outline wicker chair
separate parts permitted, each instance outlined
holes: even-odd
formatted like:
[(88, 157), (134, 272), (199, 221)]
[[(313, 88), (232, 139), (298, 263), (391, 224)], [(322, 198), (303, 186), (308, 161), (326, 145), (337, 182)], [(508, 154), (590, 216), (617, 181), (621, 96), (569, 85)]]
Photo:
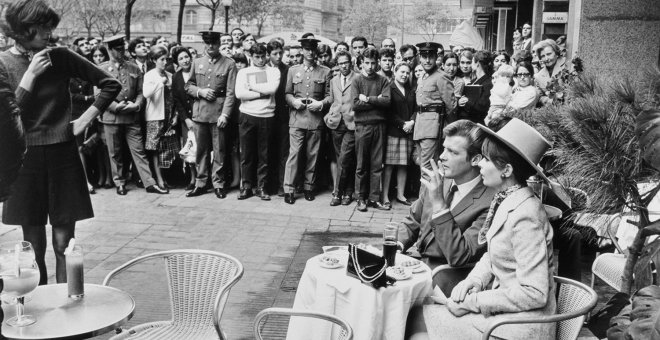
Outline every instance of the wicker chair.
[[(351, 327), (347, 322), (340, 318), (329, 314), (318, 312), (303, 310), (298, 310), (286, 308), (268, 308), (261, 311), (256, 317), (254, 323), (254, 335), (257, 340), (264, 340), (262, 334), (270, 317), (274, 316), (289, 317), (294, 316), (315, 318), (329, 321), (341, 327), (341, 330), (337, 340), (353, 340), (353, 332)], [(282, 330), (285, 325), (278, 321), (278, 330)]]
[[(595, 277), (597, 277), (604, 281), (604, 282), (618, 291), (620, 291), (622, 286), (622, 278), (624, 266), (625, 266), (626, 258), (616, 238), (616, 229), (621, 221), (621, 217), (618, 213), (617, 215), (605, 216), (608, 219), (605, 233), (614, 245), (618, 253), (597, 253), (594, 261), (592, 265), (591, 288), (593, 288), (595, 283)], [(597, 220), (595, 221), (602, 220), (602, 218)]]
[(512, 316), (502, 319), (497, 322), (490, 324), (482, 336), (482, 340), (488, 340), (492, 332), (498, 327), (504, 324), (554, 323), (557, 322), (556, 333), (556, 339), (569, 340), (576, 340), (584, 322), (585, 316), (597, 303), (597, 295), (595, 291), (588, 286), (580, 282), (562, 277), (555, 276), (554, 278), (557, 285), (558, 296), (557, 297), (557, 314), (549, 316), (533, 317), (520, 317)]
[(447, 264), (435, 267), (432, 271), (432, 280), (434, 285), (439, 287), (446, 296), (450, 296), (452, 290), (456, 284), (465, 279), (475, 265), (477, 263), (471, 263), (464, 266), (460, 266), (454, 267)]
[(219, 323), (230, 289), (243, 276), (243, 266), (238, 260), (231, 256), (217, 252), (201, 250), (187, 249), (158, 252), (142, 256), (127, 262), (110, 272), (103, 281), (103, 285), (109, 285), (110, 281), (118, 274), (139, 263), (155, 259), (163, 259), (168, 276), (172, 320), (151, 322), (136, 326), (115, 336), (110, 340), (132, 339), (226, 339)]

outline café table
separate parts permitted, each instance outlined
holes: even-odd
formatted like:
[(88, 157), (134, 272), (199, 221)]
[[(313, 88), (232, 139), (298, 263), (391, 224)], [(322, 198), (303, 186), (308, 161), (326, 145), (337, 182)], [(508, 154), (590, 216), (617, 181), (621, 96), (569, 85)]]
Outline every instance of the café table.
[[(319, 258), (323, 254), (310, 258), (307, 262), (298, 286), (293, 309), (311, 310), (332, 314), (345, 320), (350, 324), (354, 332), (354, 339), (367, 340), (404, 340), (406, 320), (412, 306), (421, 304), (432, 291), (431, 269), (422, 262), (423, 270), (419, 273), (413, 273), (411, 278), (398, 281), (391, 286), (375, 289), (346, 274), (346, 266), (348, 259), (348, 251), (336, 251), (342, 267), (334, 269), (323, 268), (320, 264)], [(335, 339), (340, 329), (325, 321), (293, 317), (290, 321), (286, 340), (326, 340)], [(402, 254), (396, 254), (396, 265), (413, 258)]]
[[(135, 307), (135, 302), (131, 295), (116, 288), (93, 284), (84, 284), (85, 295), (82, 299), (76, 300), (69, 298), (67, 284), (40, 285), (30, 295), (30, 300), (26, 298), (25, 309), (25, 314), (31, 315), (37, 319), (34, 324), (22, 327), (13, 327), (3, 323), (2, 328), (2, 335), (11, 340), (38, 339), (51, 339), (55, 340), (74, 339), (87, 339), (114, 330), (127, 322), (133, 315)], [(15, 315), (15, 306), (2, 303), (2, 308), (5, 315), (5, 320)]]

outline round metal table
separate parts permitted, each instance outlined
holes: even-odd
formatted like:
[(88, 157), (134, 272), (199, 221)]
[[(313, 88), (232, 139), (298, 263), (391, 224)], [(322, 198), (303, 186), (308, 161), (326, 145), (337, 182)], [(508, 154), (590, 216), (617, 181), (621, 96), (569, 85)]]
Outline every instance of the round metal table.
[[(34, 324), (23, 327), (12, 327), (3, 322), (2, 327), (2, 334), (8, 339), (55, 339), (59, 340), (68, 339), (85, 339), (109, 332), (126, 323), (133, 315), (135, 307), (135, 300), (127, 293), (115, 288), (93, 284), (85, 284), (85, 296), (79, 300), (74, 300), (67, 297), (67, 284), (38, 286), (31, 294), (31, 300), (25, 303), (25, 313), (33, 316), (38, 320)], [(15, 305), (2, 304), (5, 320), (15, 316)]]

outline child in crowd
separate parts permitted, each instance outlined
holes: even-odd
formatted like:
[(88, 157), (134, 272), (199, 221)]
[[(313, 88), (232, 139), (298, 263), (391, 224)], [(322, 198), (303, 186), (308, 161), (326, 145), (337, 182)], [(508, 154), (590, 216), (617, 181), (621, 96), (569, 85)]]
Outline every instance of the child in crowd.
[(514, 82), (513, 81), (514, 70), (512, 66), (503, 63), (493, 75), (493, 87), (491, 91), (490, 102), (490, 106), (487, 117), (485, 119), (485, 123), (487, 124), (492, 120), (500, 116), (504, 110), (507, 104), (511, 99)]

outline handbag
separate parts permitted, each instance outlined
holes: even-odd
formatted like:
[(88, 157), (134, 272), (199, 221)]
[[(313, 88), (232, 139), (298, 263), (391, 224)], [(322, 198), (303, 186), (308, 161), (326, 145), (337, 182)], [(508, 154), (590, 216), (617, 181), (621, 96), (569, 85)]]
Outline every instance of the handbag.
[(180, 157), (187, 163), (195, 164), (196, 160), (196, 151), (197, 145), (195, 137), (193, 131), (188, 131), (187, 138), (186, 142), (184, 146), (179, 152)]
[(353, 244), (348, 245), (349, 254), (347, 266), (347, 275), (358, 279), (363, 283), (371, 286), (376, 289), (387, 286), (393, 280), (387, 277), (386, 272), (387, 264), (385, 259), (377, 255), (360, 248), (359, 248)]

